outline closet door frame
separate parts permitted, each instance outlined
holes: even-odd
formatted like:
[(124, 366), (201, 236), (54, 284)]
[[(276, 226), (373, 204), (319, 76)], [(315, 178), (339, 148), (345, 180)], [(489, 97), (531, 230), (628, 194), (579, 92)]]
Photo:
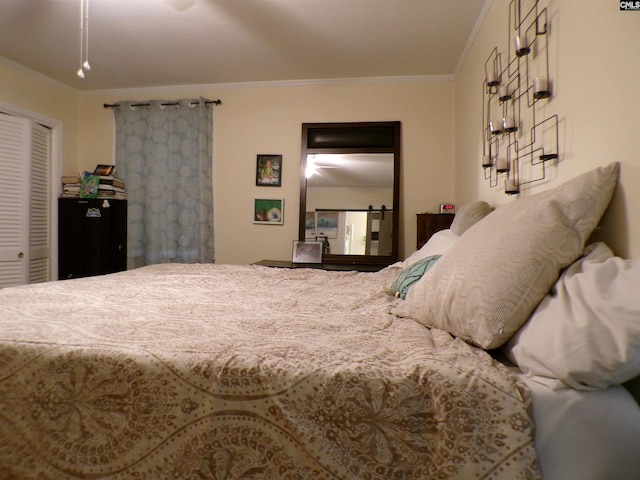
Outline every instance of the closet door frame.
[(62, 172), (63, 132), (63, 122), (59, 120), (0, 101), (0, 112), (11, 115), (28, 119), (45, 126), (51, 130), (51, 142), (50, 147), (51, 151), (50, 166), (49, 191), (49, 236), (50, 254), (49, 261), (49, 276), (50, 280), (58, 280), (58, 223), (57, 200), (61, 192), (61, 185), (60, 180)]

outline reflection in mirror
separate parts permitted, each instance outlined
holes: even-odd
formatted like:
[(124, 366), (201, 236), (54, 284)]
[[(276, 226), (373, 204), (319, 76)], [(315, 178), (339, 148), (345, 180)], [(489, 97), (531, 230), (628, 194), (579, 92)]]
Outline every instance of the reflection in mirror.
[(367, 122), (365, 123), (303, 124), (301, 171), (300, 216), (299, 240), (321, 240), (325, 246), (323, 259), (324, 263), (342, 263), (387, 265), (397, 260), (398, 238), (398, 222), (400, 131), (400, 122)]
[(318, 239), (325, 242), (325, 254), (352, 255), (392, 255), (394, 164), (394, 156), (390, 153), (363, 153), (359, 154), (308, 154), (305, 173), (307, 180), (306, 206), (307, 216), (305, 238), (313, 240)]

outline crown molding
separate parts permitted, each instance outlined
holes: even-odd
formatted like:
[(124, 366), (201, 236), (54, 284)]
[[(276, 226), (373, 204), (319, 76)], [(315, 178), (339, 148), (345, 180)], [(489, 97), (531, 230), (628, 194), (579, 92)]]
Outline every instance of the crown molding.
[(246, 88), (277, 87), (315, 85), (361, 84), (406, 82), (446, 82), (455, 80), (455, 75), (420, 75), (398, 76), (364, 77), (335, 78), (323, 79), (304, 79), (246, 82), (238, 82), (203, 84), (179, 85), (148, 86), (127, 88), (91, 90), (78, 90), (16, 62), (0, 56), (0, 63), (6, 64), (13, 69), (68, 92), (81, 96), (130, 95), (141, 94), (150, 94), (154, 92), (165, 93), (173, 91), (189, 91), (200, 92), (204, 90), (216, 90)]

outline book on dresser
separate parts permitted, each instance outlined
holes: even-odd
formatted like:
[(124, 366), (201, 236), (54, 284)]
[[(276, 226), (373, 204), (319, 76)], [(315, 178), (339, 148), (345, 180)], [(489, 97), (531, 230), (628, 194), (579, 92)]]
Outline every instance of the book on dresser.
[(116, 169), (115, 165), (98, 164), (92, 174), (98, 176), (99, 180), (98, 194), (98, 198), (109, 198), (126, 199), (126, 189), (124, 180), (116, 176), (115, 175)]
[(80, 176), (61, 176), (62, 192), (61, 196), (66, 197), (79, 197), (82, 180)]
[(98, 198), (106, 197), (126, 199), (126, 191), (124, 187), (118, 186), (114, 184), (104, 183), (101, 179), (98, 189)]
[(124, 180), (121, 179), (116, 177), (110, 176), (100, 176), (100, 183), (102, 184), (124, 189), (125, 188), (125, 184)]
[(111, 165), (98, 165), (93, 172), (84, 171), (77, 176), (62, 176), (61, 179), (62, 186), (61, 197), (100, 198), (104, 198), (127, 199), (125, 180), (114, 175), (115, 171), (115, 167)]

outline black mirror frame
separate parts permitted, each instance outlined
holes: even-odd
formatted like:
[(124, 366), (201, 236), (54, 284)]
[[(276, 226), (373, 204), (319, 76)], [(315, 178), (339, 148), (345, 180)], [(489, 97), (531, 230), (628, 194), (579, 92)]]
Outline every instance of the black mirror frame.
[(317, 123), (302, 123), (302, 145), (300, 171), (300, 200), (299, 223), (299, 241), (305, 241), (305, 235), (307, 179), (306, 178), (306, 159), (309, 154), (333, 153), (337, 154), (358, 153), (392, 153), (394, 157), (393, 210), (392, 254), (388, 256), (379, 255), (348, 255), (326, 254), (323, 258), (323, 263), (332, 264), (377, 265), (386, 266), (398, 261), (399, 252), (400, 186), (401, 141), (401, 122), (397, 121), (387, 122)]

